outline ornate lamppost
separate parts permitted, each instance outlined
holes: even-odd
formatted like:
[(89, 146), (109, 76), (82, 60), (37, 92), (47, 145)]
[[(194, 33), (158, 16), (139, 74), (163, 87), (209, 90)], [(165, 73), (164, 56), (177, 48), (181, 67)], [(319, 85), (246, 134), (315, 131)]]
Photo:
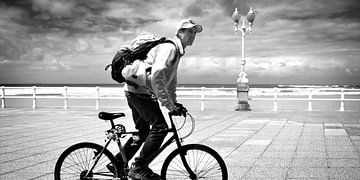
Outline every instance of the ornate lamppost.
[[(245, 71), (245, 67), (246, 61), (244, 52), (245, 50), (245, 37), (247, 32), (252, 32), (252, 26), (255, 18), (255, 14), (252, 8), (251, 6), (250, 9), (247, 15), (246, 16), (247, 21), (249, 22), (248, 27), (246, 26), (245, 21), (245, 17), (241, 16), (236, 7), (235, 11), (232, 16), (233, 22), (234, 20), (235, 30), (236, 35), (238, 31), (241, 31), (242, 41), (242, 49), (241, 66), (241, 70), (239, 76), (237, 80), (237, 103), (235, 109), (235, 111), (251, 111), (250, 106), (248, 102), (249, 82), (248, 78), (246, 77), (247, 75)], [(241, 19), (242, 20), (242, 24), (240, 28), (239, 26), (241, 25), (239, 23)]]

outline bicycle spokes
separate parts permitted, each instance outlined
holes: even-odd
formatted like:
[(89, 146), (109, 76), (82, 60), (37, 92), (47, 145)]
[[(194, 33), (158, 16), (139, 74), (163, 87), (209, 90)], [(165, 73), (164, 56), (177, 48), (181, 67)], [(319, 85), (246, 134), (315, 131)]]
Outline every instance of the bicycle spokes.
[(181, 179), (186, 176), (192, 179), (221, 179), (222, 177), (222, 173), (220, 165), (214, 157), (210, 154), (206, 152), (200, 150), (194, 149), (190, 150), (188, 150), (184, 156), (186, 161), (190, 168), (196, 176), (193, 178), (190, 177), (189, 173), (186, 169), (181, 159), (181, 155), (179, 154), (176, 156), (174, 158), (171, 162), (168, 167), (167, 179), (177, 179), (177, 178)]

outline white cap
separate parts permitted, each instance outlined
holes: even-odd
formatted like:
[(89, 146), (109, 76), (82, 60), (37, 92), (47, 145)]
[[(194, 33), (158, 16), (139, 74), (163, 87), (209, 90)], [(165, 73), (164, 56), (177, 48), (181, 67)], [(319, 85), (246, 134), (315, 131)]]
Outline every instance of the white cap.
[(194, 28), (195, 32), (198, 33), (202, 32), (202, 26), (198, 24), (196, 24), (193, 20), (189, 19), (185, 19), (181, 21), (177, 28), (177, 32), (176, 32), (177, 34), (179, 30), (182, 29)]

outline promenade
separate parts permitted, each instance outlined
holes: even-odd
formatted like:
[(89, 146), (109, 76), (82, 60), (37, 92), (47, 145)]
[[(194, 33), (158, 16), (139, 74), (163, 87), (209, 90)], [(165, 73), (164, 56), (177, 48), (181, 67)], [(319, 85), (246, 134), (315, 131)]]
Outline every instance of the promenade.
[[(335, 111), (287, 111), (256, 110), (248, 112), (237, 112), (230, 110), (208, 109), (204, 111), (194, 110), (190, 111), (196, 120), (196, 128), (192, 136), (184, 140), (184, 144), (193, 143), (205, 144), (216, 150), (224, 159), (227, 165), (230, 180), (237, 179), (360, 179), (360, 111), (347, 111), (343, 112)], [(39, 179), (53, 179), (53, 171), (57, 158), (67, 147), (75, 143), (86, 141), (94, 142), (104, 145), (104, 131), (110, 127), (108, 123), (97, 119), (98, 110), (87, 108), (77, 108), (65, 110), (58, 108), (41, 108), (37, 109), (16, 108), (0, 109), (0, 180)], [(122, 111), (126, 113), (127, 117), (115, 122), (124, 124), (128, 129), (133, 129), (131, 114), (127, 108), (119, 109), (103, 109), (112, 112)], [(160, 160), (154, 162), (155, 171), (159, 173)]]

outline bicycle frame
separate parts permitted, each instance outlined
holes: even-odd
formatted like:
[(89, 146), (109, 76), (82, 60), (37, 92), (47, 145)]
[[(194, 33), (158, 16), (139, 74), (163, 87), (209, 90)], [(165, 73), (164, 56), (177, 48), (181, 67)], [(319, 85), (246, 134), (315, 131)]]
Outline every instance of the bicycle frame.
[[(169, 116), (171, 128), (170, 128), (166, 131), (169, 133), (173, 133), (173, 134), (159, 149), (159, 150), (150, 157), (150, 162), (151, 162), (164, 150), (175, 141), (177, 146), (177, 148), (182, 148), (182, 143), (181, 145), (182, 140), (179, 136), (174, 122), (172, 116), (173, 116), (169, 111)], [(122, 158), (124, 167), (128, 168), (128, 160), (125, 155), (124, 149), (121, 143), (120, 138), (122, 137), (119, 137), (116, 133), (114, 134), (110, 134), (108, 137), (109, 139), (104, 146), (104, 148), (99, 154), (96, 158), (94, 163), (92, 167), (88, 171), (87, 175), (91, 172), (97, 163), (101, 156), (105, 148), (106, 149), (110, 143), (112, 139), (115, 140), (119, 148), (120, 153)], [(196, 178), (196, 176), (189, 166), (185, 158), (185, 154), (181, 153), (180, 152), (180, 156), (183, 164), (185, 168), (188, 172), (190, 176), (191, 180), (192, 179)], [(129, 134), (133, 135), (139, 133), (137, 132), (125, 132), (122, 134)], [(112, 128), (113, 129), (115, 129), (115, 125), (113, 121), (114, 120), (110, 120)]]

